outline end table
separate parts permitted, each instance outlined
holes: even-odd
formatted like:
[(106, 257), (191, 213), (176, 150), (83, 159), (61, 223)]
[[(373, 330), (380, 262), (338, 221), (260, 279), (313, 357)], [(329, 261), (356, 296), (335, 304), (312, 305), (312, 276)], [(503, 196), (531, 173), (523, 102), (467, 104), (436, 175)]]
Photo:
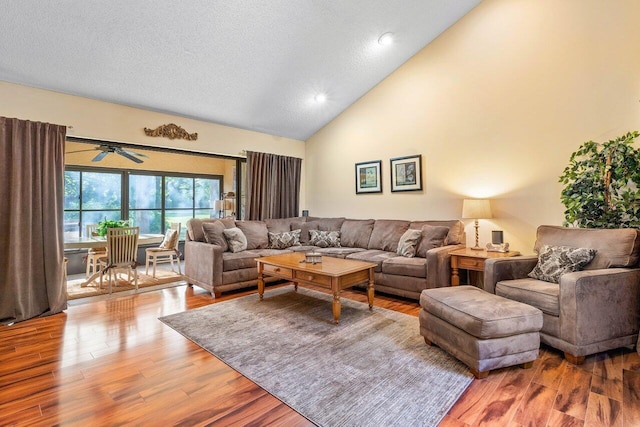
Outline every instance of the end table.
[(502, 252), (488, 252), (485, 250), (473, 250), (469, 248), (463, 248), (450, 252), (451, 258), (451, 286), (458, 286), (460, 282), (459, 269), (464, 269), (479, 272), (484, 272), (484, 263), (486, 259), (511, 257), (520, 255), (520, 252), (516, 251)]

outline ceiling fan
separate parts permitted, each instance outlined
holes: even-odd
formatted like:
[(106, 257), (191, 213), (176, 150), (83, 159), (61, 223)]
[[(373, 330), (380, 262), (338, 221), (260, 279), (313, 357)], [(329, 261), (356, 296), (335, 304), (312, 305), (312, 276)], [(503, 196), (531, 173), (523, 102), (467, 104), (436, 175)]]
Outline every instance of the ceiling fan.
[(125, 150), (121, 147), (113, 145), (105, 144), (100, 144), (99, 146), (91, 149), (74, 151), (67, 153), (67, 154), (100, 150), (101, 152), (96, 155), (92, 160), (94, 162), (98, 162), (102, 160), (107, 154), (114, 153), (122, 156), (137, 163), (141, 163), (144, 161), (138, 157), (148, 158), (148, 156), (144, 154)]

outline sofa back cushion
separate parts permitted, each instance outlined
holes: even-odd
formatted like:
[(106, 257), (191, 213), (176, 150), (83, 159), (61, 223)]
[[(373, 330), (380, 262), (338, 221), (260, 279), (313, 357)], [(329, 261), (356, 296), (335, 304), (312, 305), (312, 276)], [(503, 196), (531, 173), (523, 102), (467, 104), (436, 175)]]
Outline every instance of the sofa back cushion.
[(377, 249), (392, 252), (396, 252), (400, 238), (409, 227), (409, 221), (397, 220), (376, 220), (370, 237), (368, 249)]
[(464, 228), (464, 224), (459, 220), (430, 220), (428, 221), (412, 221), (410, 224), (410, 228), (415, 229), (422, 229), (423, 225), (438, 226), (445, 226), (449, 228), (448, 233), (444, 241), (444, 245), (449, 245), (466, 244), (466, 238)]
[[(291, 227), (291, 224), (296, 223), (300, 223), (305, 222), (306, 218), (304, 217), (289, 217), (291, 218), (268, 219), (264, 220), (269, 232), (275, 233), (279, 233), (288, 232), (296, 229)], [(297, 228), (300, 229), (300, 227)]]
[(317, 230), (326, 231), (340, 231), (342, 224), (345, 220), (345, 217), (331, 218), (307, 217), (307, 223), (317, 224)]
[(186, 225), (187, 227), (187, 240), (202, 242), (206, 242), (205, 238), (202, 225), (203, 223), (208, 222), (220, 221), (227, 229), (230, 228), (235, 227), (235, 221), (233, 218), (215, 219), (207, 219), (193, 218), (188, 220)]
[(243, 233), (246, 237), (247, 241), (247, 250), (258, 249), (263, 249), (267, 248), (269, 244), (268, 235), (268, 230), (265, 221), (249, 220), (244, 221), (236, 221), (236, 225)]
[(340, 231), (341, 231), (341, 246), (345, 247), (360, 248), (364, 249), (368, 248), (369, 241), (375, 222), (373, 219), (361, 220), (356, 220), (346, 219), (342, 224)]
[(544, 245), (555, 246), (567, 246), (577, 248), (589, 248), (598, 250), (592, 261), (582, 268), (585, 270), (600, 269), (614, 267), (632, 267), (637, 266), (640, 256), (640, 236), (637, 229), (603, 229), (577, 228), (543, 225), (538, 228), (534, 250), (539, 253)]
[(292, 231), (297, 230), (301, 230), (300, 237), (300, 241), (301, 245), (305, 245), (305, 246), (309, 244), (310, 238), (309, 230), (318, 230), (319, 223), (315, 222), (292, 222), (290, 226)]

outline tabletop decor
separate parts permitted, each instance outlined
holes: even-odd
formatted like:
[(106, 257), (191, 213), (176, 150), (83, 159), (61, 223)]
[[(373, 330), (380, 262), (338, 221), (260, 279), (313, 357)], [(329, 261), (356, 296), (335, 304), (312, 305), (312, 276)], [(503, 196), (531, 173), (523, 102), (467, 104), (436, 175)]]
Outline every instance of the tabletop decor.
[(99, 222), (96, 231), (97, 235), (101, 237), (105, 237), (107, 233), (107, 229), (112, 228), (120, 228), (127, 227), (131, 226), (131, 220), (110, 220), (106, 219)]

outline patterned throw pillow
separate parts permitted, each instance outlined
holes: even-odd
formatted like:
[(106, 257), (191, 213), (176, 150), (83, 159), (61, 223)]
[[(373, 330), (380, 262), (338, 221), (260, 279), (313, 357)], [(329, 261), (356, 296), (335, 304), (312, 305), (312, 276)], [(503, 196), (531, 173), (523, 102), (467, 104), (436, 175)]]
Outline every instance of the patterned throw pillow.
[(322, 248), (331, 247), (341, 247), (340, 240), (340, 231), (331, 231), (309, 230), (310, 235), (310, 239), (309, 244), (315, 246)]
[(408, 229), (401, 237), (398, 244), (397, 254), (401, 256), (412, 258), (416, 255), (416, 250), (417, 246), (422, 234), (421, 230), (412, 229)]
[(269, 245), (268, 247), (272, 249), (284, 249), (288, 248), (292, 246), (300, 246), (300, 241), (301, 229), (298, 229), (287, 232), (278, 233), (268, 232)]
[(544, 245), (540, 251), (537, 264), (528, 276), (540, 280), (553, 283), (558, 283), (561, 275), (572, 272), (579, 271), (595, 257), (597, 250), (588, 248), (575, 248), (564, 246), (554, 246)]
[(224, 229), (223, 233), (227, 241), (230, 251), (234, 253), (243, 251), (247, 249), (247, 239), (241, 229), (237, 227), (232, 227), (234, 228)]
[(179, 236), (177, 230), (173, 229), (167, 229), (163, 240), (159, 247), (165, 249), (175, 249), (177, 245)]

